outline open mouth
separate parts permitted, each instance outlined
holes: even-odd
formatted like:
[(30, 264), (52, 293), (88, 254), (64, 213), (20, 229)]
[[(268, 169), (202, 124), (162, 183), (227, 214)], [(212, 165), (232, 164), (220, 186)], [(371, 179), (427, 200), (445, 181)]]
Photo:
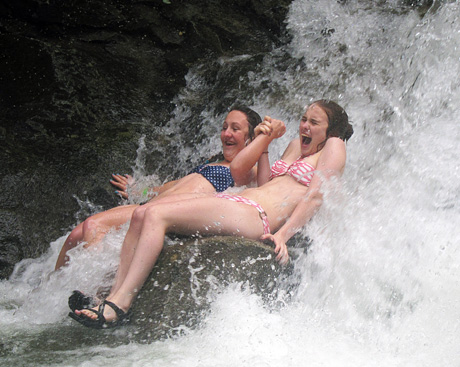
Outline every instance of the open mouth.
[(303, 134), (302, 135), (302, 143), (303, 145), (307, 145), (310, 144), (310, 143), (312, 139), (312, 138)]

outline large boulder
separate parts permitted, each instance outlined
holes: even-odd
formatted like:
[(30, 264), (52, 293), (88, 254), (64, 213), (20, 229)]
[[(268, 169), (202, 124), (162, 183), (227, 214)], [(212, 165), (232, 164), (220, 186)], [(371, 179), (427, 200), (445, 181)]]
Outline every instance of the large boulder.
[(147, 341), (175, 335), (181, 330), (198, 326), (208, 310), (214, 296), (232, 282), (239, 283), (262, 297), (265, 302), (272, 303), (277, 299), (280, 282), (293, 271), (291, 265), (281, 266), (275, 259), (273, 247), (260, 242), (236, 237), (218, 237), (194, 239), (165, 246), (152, 272), (131, 308), (130, 328), (134, 329), (138, 339)]

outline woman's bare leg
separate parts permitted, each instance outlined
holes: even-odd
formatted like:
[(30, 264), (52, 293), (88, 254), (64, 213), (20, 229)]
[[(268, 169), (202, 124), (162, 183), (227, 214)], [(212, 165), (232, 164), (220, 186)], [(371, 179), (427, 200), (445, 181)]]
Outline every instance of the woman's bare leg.
[[(137, 243), (132, 244), (128, 241), (123, 244), (131, 247), (132, 253), (130, 263), (124, 265), (126, 273), (124, 277), (118, 277), (118, 285), (107, 298), (124, 310), (129, 310), (133, 300), (149, 275), (163, 247), (164, 237), (167, 232), (173, 232), (183, 234), (191, 234), (200, 233), (204, 235), (239, 235), (249, 238), (258, 239), (263, 233), (263, 226), (257, 210), (248, 205), (214, 197), (208, 197), (195, 200), (188, 200), (169, 203), (159, 203), (153, 205), (144, 212), (144, 218)], [(106, 320), (110, 323), (116, 316), (109, 306), (105, 311)], [(76, 311), (77, 315), (82, 313), (91, 318), (95, 319), (98, 315), (86, 310)], [(122, 262), (127, 259), (121, 258)]]
[(66, 239), (62, 247), (55, 265), (55, 271), (66, 265), (69, 259), (66, 252), (75, 247), (82, 241), (83, 237), (83, 223), (81, 223), (74, 228)]
[(124, 240), (120, 255), (120, 261), (112, 288), (109, 297), (117, 291), (125, 278), (134, 255), (136, 247), (135, 247), (139, 239), (143, 227), (145, 211), (156, 209), (151, 209), (161, 204), (169, 204), (186, 200), (210, 196), (209, 194), (197, 193), (190, 194), (181, 194), (159, 197), (135, 209), (132, 215), (129, 228)]
[(85, 220), (83, 226), (83, 240), (85, 242), (84, 248), (88, 248), (97, 244), (101, 241), (111, 228), (115, 227), (117, 229), (130, 220), (133, 213), (139, 205), (135, 204), (130, 205), (125, 205), (113, 208), (103, 212), (93, 215)]
[(68, 261), (67, 252), (82, 242), (86, 242), (84, 246), (86, 248), (91, 247), (99, 243), (112, 227), (118, 228), (131, 219), (131, 217), (136, 209), (141, 213), (152, 204), (156, 202), (170, 202), (199, 197), (205, 195), (198, 193), (190, 194), (162, 195), (141, 206), (137, 205), (126, 205), (113, 208), (93, 215), (75, 227), (67, 238), (61, 250), (55, 265), (55, 271), (64, 266)]
[(60, 252), (54, 269), (57, 270), (66, 264), (68, 260), (67, 252), (82, 242), (87, 242), (84, 246), (86, 248), (93, 246), (100, 242), (102, 239), (112, 227), (118, 228), (125, 223), (130, 220), (132, 214), (139, 205), (126, 205), (113, 208), (103, 212), (94, 215), (88, 218), (77, 226), (71, 233), (66, 240)]

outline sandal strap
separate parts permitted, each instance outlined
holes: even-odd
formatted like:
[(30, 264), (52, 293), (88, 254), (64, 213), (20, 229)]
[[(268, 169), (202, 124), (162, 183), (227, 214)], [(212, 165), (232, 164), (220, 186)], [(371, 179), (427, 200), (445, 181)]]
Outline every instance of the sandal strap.
[[(106, 300), (105, 299), (101, 305), (102, 307), (103, 305), (102, 312), (102, 314), (105, 306), (106, 305), (112, 308), (116, 314), (117, 316), (117, 320), (120, 321), (126, 316), (126, 312), (125, 312), (115, 304), (113, 302)], [(104, 321), (105, 323), (105, 320)]]
[(104, 312), (105, 305), (103, 301), (98, 307), (98, 310), (89, 309), (90, 311), (95, 313), (97, 315), (97, 319), (94, 321), (97, 321), (102, 324), (106, 323), (106, 320), (103, 314)]

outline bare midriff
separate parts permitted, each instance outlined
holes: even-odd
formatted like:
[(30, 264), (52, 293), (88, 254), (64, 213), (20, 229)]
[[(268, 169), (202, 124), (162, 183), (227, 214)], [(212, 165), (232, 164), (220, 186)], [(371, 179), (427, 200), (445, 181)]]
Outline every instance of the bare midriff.
[(167, 196), (183, 194), (203, 193), (207, 193), (211, 194), (215, 192), (213, 185), (204, 177), (200, 174), (196, 173), (192, 173), (184, 177), (177, 181), (177, 183), (166, 191), (160, 194), (159, 196), (163, 197)]
[(247, 189), (242, 192), (241, 195), (256, 202), (261, 205), (267, 215), (272, 231), (283, 225), (287, 218), (291, 215), (299, 201), (307, 195), (308, 188), (289, 176), (280, 176), (273, 179), (260, 187)]

